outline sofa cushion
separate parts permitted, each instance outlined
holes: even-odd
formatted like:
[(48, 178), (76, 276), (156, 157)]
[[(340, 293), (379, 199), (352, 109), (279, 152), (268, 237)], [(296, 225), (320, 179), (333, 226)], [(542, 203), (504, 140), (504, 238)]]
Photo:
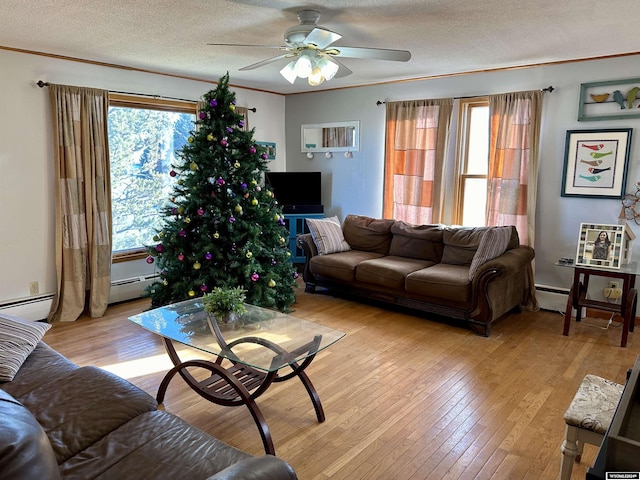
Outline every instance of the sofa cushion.
[(442, 263), (454, 265), (463, 265), (470, 266), (475, 253), (479, 246), (482, 237), (489, 227), (450, 227), (445, 229), (443, 236), (444, 250), (443, 249)]
[(433, 298), (461, 303), (468, 303), (471, 299), (471, 283), (469, 279), (469, 268), (465, 266), (444, 264), (440, 263), (411, 273), (407, 276), (405, 284), (406, 291), (414, 295), (419, 295), (428, 298)]
[(390, 255), (375, 259), (366, 260), (358, 264), (356, 268), (356, 281), (374, 284), (388, 288), (404, 291), (405, 285), (405, 277), (411, 272), (431, 266), (434, 262)]
[(56, 456), (58, 463), (62, 463), (94, 443), (107, 434), (143, 412), (155, 410), (157, 406), (155, 399), (142, 390), (121, 378), (97, 367), (82, 367), (71, 371), (56, 380), (54, 386), (45, 385), (35, 389), (22, 397), (21, 401), (34, 415), (47, 434)]
[(53, 450), (44, 431), (30, 412), (19, 402), (6, 392), (0, 390), (0, 479), (41, 479), (54, 480), (60, 478), (58, 466)]
[(351, 282), (355, 280), (355, 276), (356, 266), (363, 261), (375, 258), (381, 258), (383, 255), (379, 253), (351, 250), (352, 251), (343, 252), (330, 255), (318, 256), (313, 257), (309, 263), (310, 272), (315, 275), (319, 275), (335, 279), (346, 282)]
[(35, 348), (51, 325), (47, 323), (31, 321), (3, 314), (0, 317), (0, 381), (11, 381), (23, 363), (29, 355)]
[(472, 260), (469, 272), (469, 280), (473, 279), (478, 268), (488, 261), (502, 255), (506, 250), (510, 242), (512, 230), (512, 226), (506, 226), (502, 227), (494, 227), (487, 230), (482, 237), (478, 248)]
[(394, 220), (386, 219), (375, 219), (367, 216), (351, 215), (347, 215), (344, 222), (343, 229), (345, 239), (354, 250), (360, 250), (374, 252), (384, 254), (388, 253), (391, 240), (391, 227), (394, 223)]
[(318, 255), (324, 255), (351, 250), (350, 246), (345, 240), (341, 225), (336, 215), (325, 219), (315, 219), (307, 218), (306, 220), (308, 227), (318, 251)]
[(399, 256), (430, 261), (436, 263), (441, 261), (443, 250), (443, 228), (439, 225), (413, 225), (400, 221), (396, 221), (391, 228), (392, 238), (389, 250), (389, 255)]
[(111, 478), (115, 479), (134, 478), (138, 480), (163, 478), (186, 479), (203, 479), (227, 467), (250, 457), (250, 455), (224, 443), (169, 413), (157, 410), (150, 412), (142, 413), (109, 432), (104, 436), (60, 465), (60, 470), (65, 479), (83, 480), (89, 478)]

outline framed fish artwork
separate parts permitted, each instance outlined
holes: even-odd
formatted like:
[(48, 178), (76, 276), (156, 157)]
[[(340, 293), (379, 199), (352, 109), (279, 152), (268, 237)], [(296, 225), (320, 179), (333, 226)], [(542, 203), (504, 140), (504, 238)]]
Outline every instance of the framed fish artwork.
[(619, 128), (615, 129), (585, 130), (570, 130), (566, 132), (565, 157), (561, 196), (568, 196), (612, 198), (622, 198), (626, 185), (632, 130), (631, 128)]

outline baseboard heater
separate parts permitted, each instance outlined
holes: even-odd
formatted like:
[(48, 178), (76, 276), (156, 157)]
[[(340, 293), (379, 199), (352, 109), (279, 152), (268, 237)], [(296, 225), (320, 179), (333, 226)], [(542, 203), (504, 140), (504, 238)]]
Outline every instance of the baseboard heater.
[(536, 284), (536, 296), (541, 309), (565, 313), (569, 291), (569, 289), (562, 288), (540, 284)]
[[(0, 303), (0, 312), (5, 314), (36, 321), (47, 319), (54, 296), (52, 293), (20, 299), (10, 300)], [(142, 297), (145, 292), (145, 288), (156, 280), (160, 276), (157, 274), (149, 274), (151, 275), (133, 277), (122, 279), (112, 281), (111, 286), (109, 300), (109, 304), (118, 303), (124, 301)]]

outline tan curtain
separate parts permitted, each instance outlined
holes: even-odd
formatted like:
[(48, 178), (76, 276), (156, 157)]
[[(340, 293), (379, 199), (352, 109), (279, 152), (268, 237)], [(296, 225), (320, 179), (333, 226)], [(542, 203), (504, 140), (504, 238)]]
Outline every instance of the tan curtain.
[(57, 290), (49, 317), (49, 321), (75, 321), (83, 312), (92, 317), (102, 316), (108, 304), (110, 288), (111, 250), (112, 246), (111, 229), (111, 194), (107, 128), (108, 92), (103, 90), (57, 85), (50, 85), (50, 96), (52, 113), (56, 186), (56, 247)]
[(438, 99), (436, 100), (425, 100), (390, 102), (386, 104), (385, 180), (384, 187), (383, 216), (416, 224), (440, 223), (442, 214), (442, 180), (444, 168), (444, 160), (454, 99)]
[[(537, 191), (538, 157), (543, 93), (538, 90), (489, 96), (490, 112), (490, 136), (489, 157), (487, 225), (516, 225), (521, 243), (533, 247), (535, 235), (535, 211)], [(528, 297), (525, 307), (532, 310), (538, 310), (538, 305), (535, 296), (533, 265), (528, 272)]]
[(489, 97), (490, 115), (489, 178), (489, 188), (487, 218), (487, 225), (516, 225), (522, 243), (533, 246), (535, 229), (535, 214), (540, 126), (543, 92), (533, 91), (493, 95)]

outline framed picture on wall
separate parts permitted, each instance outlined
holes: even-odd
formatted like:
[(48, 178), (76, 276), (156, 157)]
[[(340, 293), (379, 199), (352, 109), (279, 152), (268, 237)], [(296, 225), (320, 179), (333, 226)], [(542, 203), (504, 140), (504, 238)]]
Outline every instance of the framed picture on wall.
[(625, 241), (625, 225), (594, 224), (582, 223), (580, 227), (580, 232), (576, 256), (576, 265), (582, 265), (596, 267), (613, 268), (620, 269), (623, 259), (623, 244)]
[(625, 190), (632, 131), (631, 127), (630, 128), (591, 130), (570, 130), (566, 132), (565, 155), (561, 196), (567, 196), (615, 198), (622, 198)]
[(275, 160), (276, 156), (276, 143), (272, 142), (268, 142), (258, 141), (256, 143), (261, 146), (266, 148), (267, 159), (270, 160)]

